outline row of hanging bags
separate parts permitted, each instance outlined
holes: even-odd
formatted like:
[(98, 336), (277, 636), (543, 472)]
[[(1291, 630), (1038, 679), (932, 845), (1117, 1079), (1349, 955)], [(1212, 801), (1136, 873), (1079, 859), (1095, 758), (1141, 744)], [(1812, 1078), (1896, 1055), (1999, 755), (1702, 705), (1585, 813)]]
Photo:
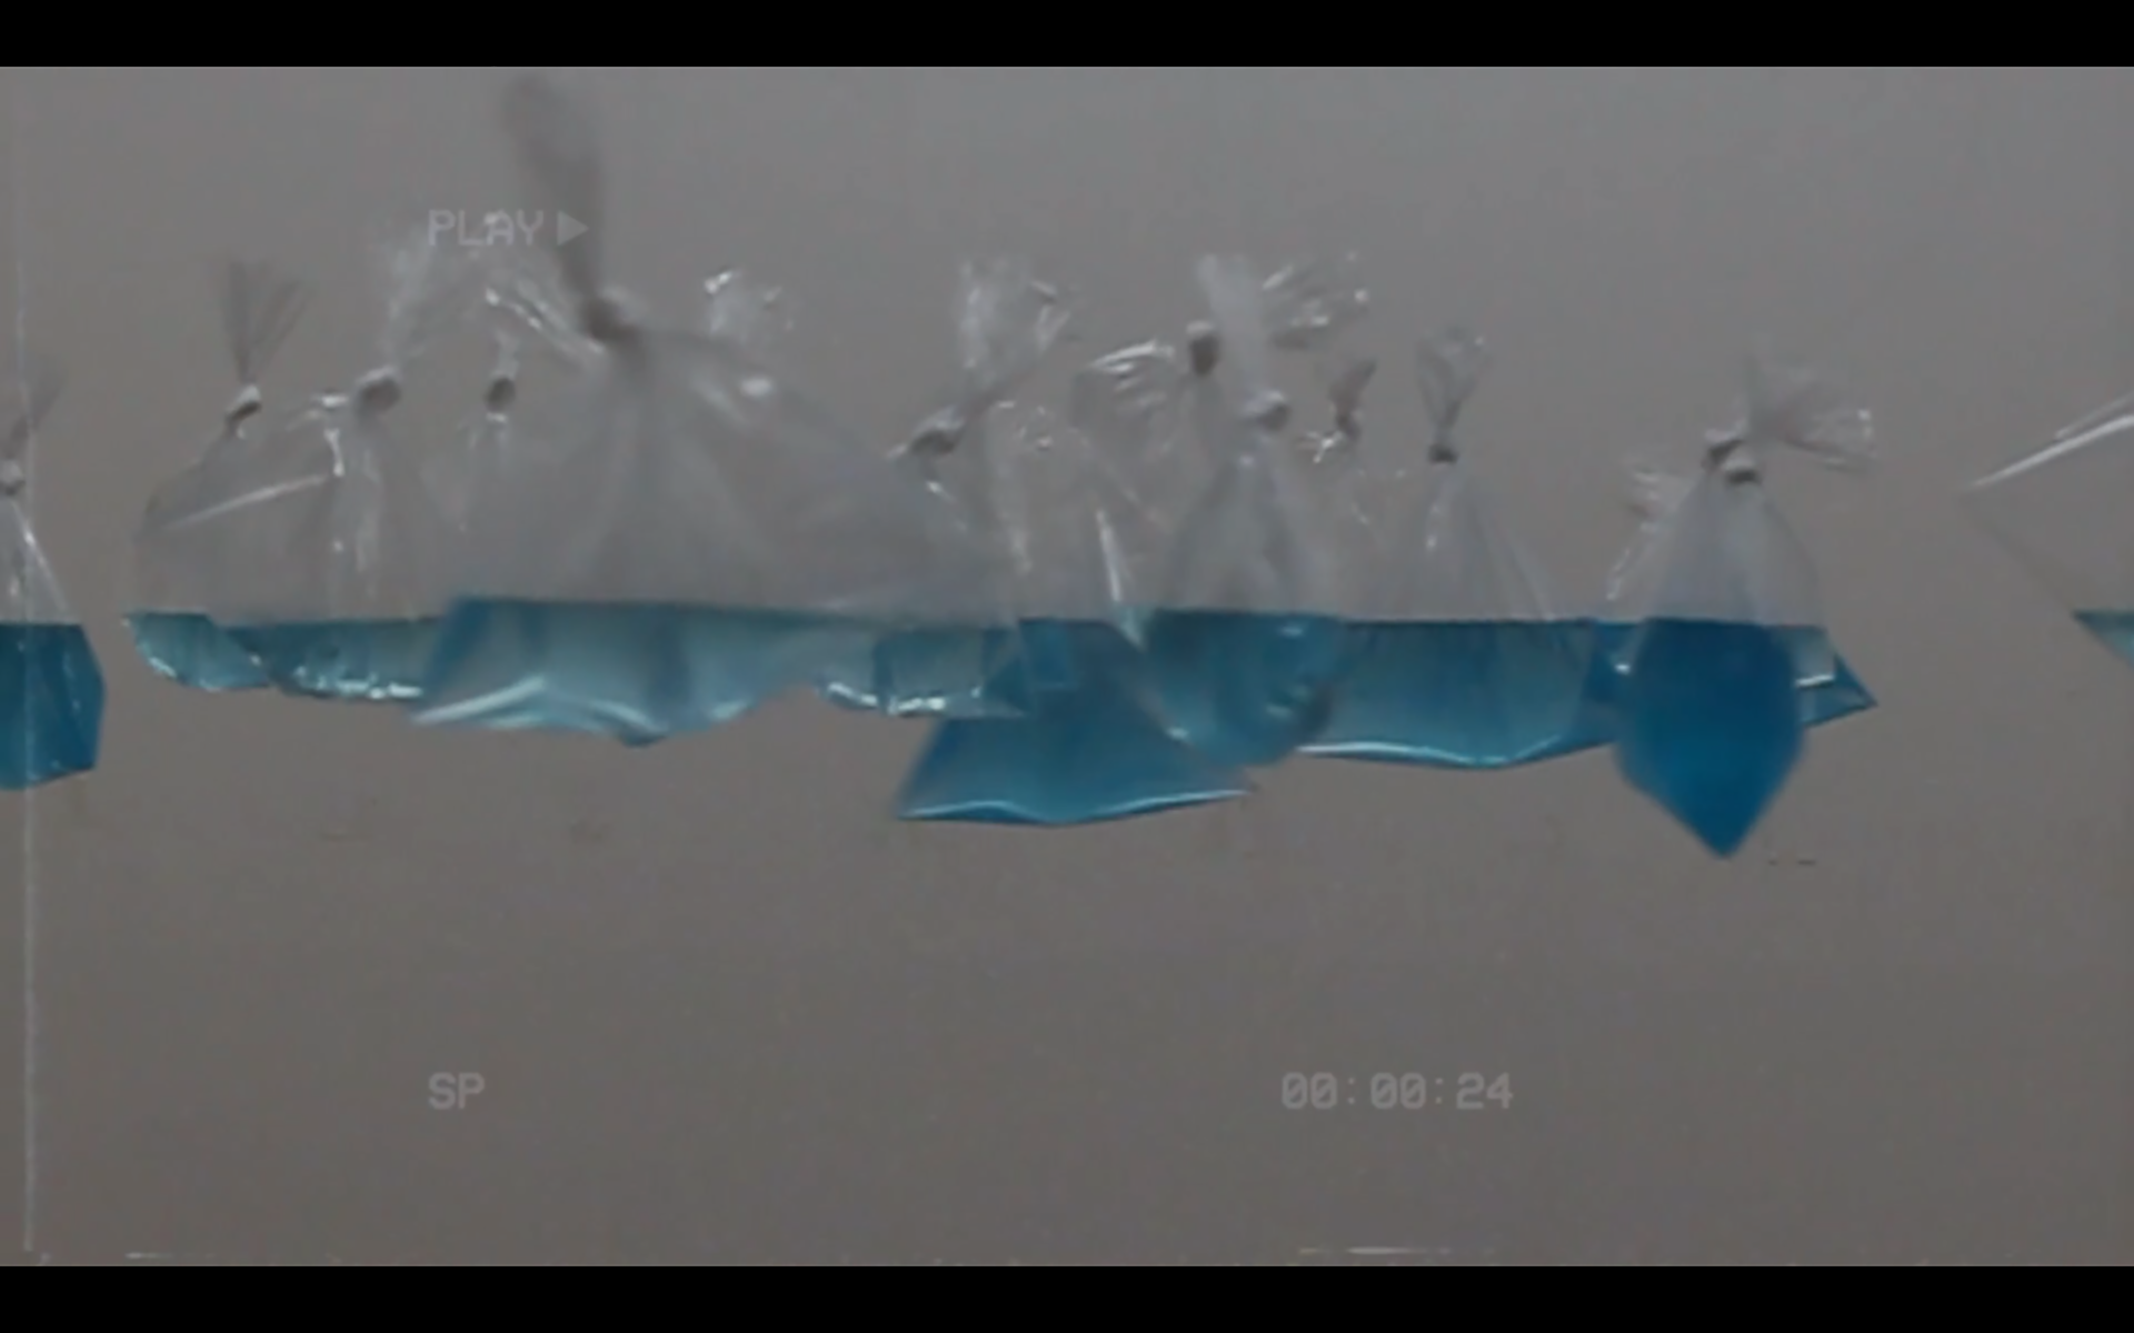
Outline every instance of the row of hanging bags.
[(1432, 435), (1418, 454), (1391, 466), (1366, 451), (1360, 423), (1350, 425), (1319, 463), (1336, 471), (1330, 485), (1353, 492), (1352, 473), (1368, 477), (1390, 500), (1345, 502), (1348, 526), (1369, 529), (1372, 566), (1363, 612), (1352, 628), (1354, 656), (1325, 731), (1306, 751), (1318, 755), (1468, 769), (1504, 767), (1552, 758), (1606, 742), (1584, 698), (1592, 635), (1588, 621), (1559, 613), (1538, 563), (1506, 528), (1469, 467), (1454, 430), (1488, 360), (1484, 342), (1469, 331), (1454, 328), (1419, 344), (1417, 374)]
[[(1086, 434), (1042, 409), (998, 400), (985, 409), (984, 430), (921, 431), (929, 455), (1008, 556), (1020, 661), (1011, 675), (1015, 717), (947, 720), (936, 728), (908, 774), (896, 810), (904, 818), (1067, 827), (1240, 797), (1250, 789), (1242, 772), (1213, 760), (1171, 734), (1154, 705), (1147, 660), (1132, 637), (1153, 596), (1152, 583), (1166, 535), (1158, 513), (1128, 479), (1132, 461), (1108, 456)], [(1013, 308), (1022, 302), (974, 299), (984, 290), (1027, 290), (1026, 269), (1002, 263), (966, 274), (966, 309)]]
[(479, 283), (470, 252), (444, 247), (420, 233), (385, 249), (384, 310), (377, 363), (345, 390), (313, 395), (286, 414), (262, 418), (256, 376), (295, 318), (302, 289), (263, 268), (235, 266), (228, 279), (227, 327), (243, 384), (221, 431), (196, 463), (167, 482), (152, 498), (137, 538), (138, 606), (130, 619), (138, 651), (165, 675), (205, 690), (271, 687), (292, 697), (397, 703), (417, 696), (441, 613), (450, 524), (434, 487), (435, 444), (402, 435), (392, 421), (412, 370), (462, 318)]
[(1084, 369), (1072, 393), (1071, 421), (1094, 439), (1141, 446), (1127, 470), (1153, 499), (1166, 548), (1132, 621), (1153, 705), (1172, 735), (1219, 765), (1238, 769), (1276, 764), (1313, 739), (1324, 726), (1349, 656), (1346, 620), (1355, 602), (1359, 571), (1347, 567), (1289, 433), (1293, 408), (1274, 382), (1274, 352), (1324, 351), (1368, 310), (1368, 294), (1348, 281), (1348, 264), (1300, 264), (1264, 276), (1244, 258), (1210, 256), (1195, 271), (1210, 318), (1190, 328), (1183, 349), (1151, 342), (1113, 354)]
[(605, 284), (598, 253), (605, 235), (604, 190), (590, 116), (579, 101), (543, 76), (520, 76), (506, 91), (505, 118), (523, 173), (547, 216), (571, 215), (586, 227), (571, 239), (551, 238), (555, 289), (522, 274), (520, 305), (570, 369), (540, 408), (522, 399), (514, 430), (535, 442), (473, 503), (469, 547), (415, 716), (420, 723), (593, 731), (638, 745), (723, 723), (792, 688), (821, 684), (864, 643), (916, 629), (989, 623), (997, 617), (991, 552), (944, 498), (763, 366), (742, 339), (655, 323), (633, 298)]

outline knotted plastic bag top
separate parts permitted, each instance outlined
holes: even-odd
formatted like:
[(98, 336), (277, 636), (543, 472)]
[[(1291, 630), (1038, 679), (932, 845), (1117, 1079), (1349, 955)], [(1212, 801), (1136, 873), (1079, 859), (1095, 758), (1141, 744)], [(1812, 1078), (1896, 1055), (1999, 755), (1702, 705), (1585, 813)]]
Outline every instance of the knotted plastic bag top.
[(225, 627), (401, 621), (434, 617), (443, 607), (450, 518), (431, 486), (436, 442), (407, 437), (393, 422), (412, 369), (467, 312), (481, 287), (473, 250), (440, 243), (420, 231), (382, 249), (384, 307), (375, 366), (342, 391), (319, 394), (277, 421), (220, 473), (229, 497), (200, 520), (216, 524), (215, 545), (228, 561), (205, 592), (210, 616)]
[(1626, 590), (1624, 612), (1636, 617), (1753, 624), (1784, 628), (1812, 628), (1822, 625), (1821, 601), (1813, 560), (1762, 484), (1763, 471), (1773, 454), (1796, 450), (1839, 470), (1858, 471), (1872, 462), (1874, 442), (1870, 415), (1844, 403), (1833, 386), (1798, 367), (1760, 356), (1751, 361), (1741, 417), (1736, 425), (1708, 436), (1702, 467), (1686, 494), (1651, 535), (1653, 571), (1649, 597), (1636, 587)]
[(988, 596), (1004, 617), (1013, 615), (1016, 599), (1008, 548), (1012, 537), (994, 489), (1006, 469), (1012, 470), (1022, 439), (1016, 432), (1029, 423), (1028, 413), (1008, 401), (1033, 378), (1070, 323), (1071, 309), (1064, 294), (1019, 257), (966, 262), (959, 272), (956, 307), (957, 380), (938, 409), (925, 418), (897, 450), (897, 457), (954, 507), (969, 531), (999, 558), (985, 570), (973, 570), (973, 578), (988, 580)]
[(1309, 301), (1297, 313), (1289, 270), (1264, 280), (1248, 261), (1229, 256), (1204, 258), (1196, 274), (1209, 308), (1210, 324), (1194, 332), (1188, 357), (1190, 419), (1211, 479), (1172, 533), (1172, 554), (1157, 591), (1162, 608), (1276, 614), (1339, 614), (1352, 598), (1359, 571), (1343, 569), (1338, 544), (1326, 533), (1327, 517), (1286, 435), (1292, 420), (1289, 399), (1275, 386), (1271, 353), (1322, 344), (1366, 306), (1360, 292), (1343, 303)]
[(27, 350), (0, 368), (8, 381), (5, 404), (0, 410), (0, 507), (0, 626), (70, 626), (78, 623), (59, 582), (48, 563), (32, 527), (27, 498), (32, 444), (40, 425), (57, 402), (66, 380), (57, 363)]
[[(1078, 370), (1070, 384), (1067, 421), (1112, 460), (1143, 502), (1166, 526), (1175, 527), (1210, 486), (1216, 468), (1196, 425), (1194, 405), (1198, 388), (1209, 381), (1224, 354), (1223, 337), (1214, 322), (1196, 322), (1179, 343), (1158, 339), (1129, 345), (1100, 356)], [(1269, 353), (1326, 353), (1369, 309), (1368, 295), (1355, 279), (1355, 256), (1312, 261), (1287, 265), (1256, 285), (1231, 263), (1228, 272), (1245, 291), (1225, 303), (1243, 316), (1246, 363), (1269, 370)]]
[[(518, 418), (520, 430), (543, 438), (536, 455), (477, 515), (476, 559), (462, 587), (491, 596), (551, 601), (656, 603), (804, 611), (868, 618), (952, 618), (984, 613), (987, 589), (970, 572), (984, 567), (985, 552), (946, 502), (810, 398), (769, 371), (741, 338), (656, 325), (625, 295), (604, 285), (597, 254), (605, 213), (590, 119), (584, 107), (548, 80), (530, 76), (514, 81), (506, 95), (506, 119), (528, 182), (546, 207), (584, 222), (587, 230), (553, 249), (561, 277), (559, 317), (535, 322), (582, 370), (552, 398)], [(554, 309), (557, 303), (528, 299), (526, 310)]]
[(1504, 525), (1468, 465), (1455, 429), (1488, 361), (1487, 347), (1477, 334), (1456, 327), (1422, 341), (1417, 352), (1418, 379), (1431, 432), (1426, 447), (1395, 482), (1397, 517), (1387, 523), (1385, 571), (1370, 602), (1373, 618), (1404, 621), (1527, 622), (1553, 620), (1559, 613), (1537, 561)]

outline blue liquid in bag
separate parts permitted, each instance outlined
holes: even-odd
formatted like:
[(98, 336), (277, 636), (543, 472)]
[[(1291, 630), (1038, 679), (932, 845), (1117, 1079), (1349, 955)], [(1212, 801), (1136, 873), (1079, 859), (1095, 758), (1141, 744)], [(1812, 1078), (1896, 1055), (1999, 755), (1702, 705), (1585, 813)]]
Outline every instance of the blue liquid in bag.
[(418, 698), (439, 627), (437, 618), (412, 619), (320, 621), (228, 626), (230, 637), (256, 660), (272, 687), (286, 694), (303, 698), (355, 702), (403, 702)]
[[(1803, 725), (1811, 728), (1877, 707), (1877, 700), (1830, 645), (1826, 630), (1818, 627), (1781, 627), (1775, 629), (1794, 654)], [(1616, 692), (1627, 665), (1626, 655), (1638, 627), (1634, 624), (1600, 622), (1595, 629), (1595, 651), (1588, 680), (1589, 712), (1603, 730), (1612, 730), (1611, 716)], [(1826, 673), (1812, 670), (1801, 664), (1828, 662), (1832, 668)]]
[(1353, 664), (1342, 680), (1331, 719), (1322, 734), (1305, 749), (1313, 755), (1456, 768), (1498, 768), (1544, 760), (1606, 742), (1610, 733), (1586, 705), (1588, 667), (1592, 656), (1593, 627), (1586, 621), (1358, 621), (1350, 627), (1356, 642)]
[(2083, 611), (2075, 613), (2075, 618), (2089, 633), (2127, 664), (2134, 665), (2134, 611)]
[(0, 790), (23, 790), (95, 768), (98, 758), (106, 687), (90, 641), (79, 625), (13, 622), (0, 624)]
[(874, 631), (858, 628), (852, 632), (852, 644), (836, 651), (817, 688), (823, 699), (845, 708), (900, 717), (1008, 717), (1019, 711), (1002, 698), (1001, 679), (1018, 660), (1017, 633), (1008, 627), (931, 627)]
[(503, 730), (561, 730), (605, 735), (631, 745), (645, 745), (733, 720), (787, 690), (818, 677), (840, 641), (840, 631), (814, 617), (767, 611), (737, 611), (670, 603), (550, 603), (516, 599), (471, 599), (454, 606), (441, 625), (415, 722)]
[(1144, 642), (1148, 678), (1163, 721), (1171, 733), (1222, 766), (1237, 768), (1275, 764), (1317, 737), (1332, 716), (1336, 693), (1354, 648), (1346, 624), (1329, 616), (1161, 609), (1146, 616)]
[(157, 674), (191, 688), (214, 692), (267, 688), (270, 683), (261, 665), (226, 632), (201, 613), (135, 612), (125, 617), (138, 654)]
[(1669, 811), (1717, 856), (1728, 857), (1738, 850), (1787, 780), (1802, 751), (1804, 736), (1795, 657), (1784, 633), (1752, 624), (1660, 619), (1645, 624), (1629, 673), (1620, 680), (1616, 758), (1624, 778)]
[(1040, 669), (1015, 673), (1027, 716), (1005, 719), (951, 720), (940, 723), (907, 777), (897, 808), (900, 819), (1020, 825), (1064, 826), (1122, 819), (1247, 795), (1249, 784), (1241, 773), (1216, 763), (1176, 739), (1148, 711), (1135, 678), (1137, 654), (1116, 627), (1096, 622), (1031, 621), (1024, 627)]

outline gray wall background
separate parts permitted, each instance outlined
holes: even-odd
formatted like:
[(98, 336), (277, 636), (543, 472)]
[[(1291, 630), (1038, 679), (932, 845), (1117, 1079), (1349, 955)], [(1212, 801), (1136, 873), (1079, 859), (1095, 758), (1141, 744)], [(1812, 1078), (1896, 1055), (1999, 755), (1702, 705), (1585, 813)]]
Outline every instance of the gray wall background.
[[(110, 679), (105, 762), (91, 778), (0, 801), (0, 863), (34, 881), (36, 938), (0, 912), (0, 1029), (24, 1029), (18, 960), (34, 958), (39, 1005), (34, 1253), (52, 1260), (1012, 1262), (2120, 1262), (2130, 1249), (2129, 680), (1962, 518), (1953, 490), (2125, 388), (2128, 78), (2122, 70), (645, 70), (584, 72), (602, 112), (614, 193), (604, 238), (619, 278), (679, 313), (703, 276), (735, 262), (789, 287), (799, 323), (787, 363), (885, 438), (916, 415), (949, 366), (948, 299), (959, 256), (1025, 251), (1086, 297), (1085, 353), (1179, 327), (1198, 251), (1361, 251), (1374, 283), (1379, 443), (1417, 429), (1406, 344), (1423, 325), (1472, 318), (1501, 357), (1471, 419), (1475, 461), (1572, 602), (1592, 597), (1630, 525), (1617, 498), (1626, 453), (1680, 457), (1728, 408), (1741, 351), (1762, 334), (1842, 371), (1879, 415), (1888, 463), (1865, 481), (1785, 467), (1772, 481), (1817, 556), (1838, 641), (1885, 706), (1825, 731), (1752, 849), (1719, 865), (1617, 779), (1606, 753), (1487, 777), (1295, 762), (1245, 805), (1060, 834), (893, 826), (882, 812), (921, 731), (797, 703), (643, 754), (566, 738), (420, 734), (388, 712), (190, 695), (149, 676), (124, 637), (130, 533), (150, 489), (204, 440), (230, 390), (209, 283), (219, 253), (275, 258), (320, 287), (269, 388), (320, 389), (364, 369), (374, 317), (361, 249), (391, 219), (518, 203), (493, 108), (499, 70), (6, 70), (0, 296), (74, 375), (37, 455), (35, 516)], [(1509, 1074), (1517, 1100), (1504, 1112), (1283, 1111), (1288, 1071)], [(488, 1090), (462, 1114), (429, 1109), (437, 1071), (480, 1072)], [(425, 390), (446, 422), (480, 392), (473, 361)], [(22, 1069), (0, 1058), (0, 1140), (20, 1129)], [(0, 1233), (15, 1214), (25, 1162), (0, 1151)]]

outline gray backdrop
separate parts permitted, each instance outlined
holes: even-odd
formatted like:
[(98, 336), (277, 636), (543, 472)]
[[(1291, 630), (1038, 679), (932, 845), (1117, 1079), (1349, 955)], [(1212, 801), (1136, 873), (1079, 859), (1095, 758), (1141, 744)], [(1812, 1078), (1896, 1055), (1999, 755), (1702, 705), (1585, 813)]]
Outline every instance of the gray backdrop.
[[(89, 778), (0, 801), (0, 865), (22, 866), (35, 924), (0, 915), (0, 1029), (20, 1030), (36, 995), (35, 1093), (0, 1059), (0, 1135), (35, 1110), (34, 1153), (0, 1152), (0, 1224), (28, 1197), (28, 1254), (55, 1260), (1016, 1262), (2117, 1262), (2130, 1246), (2129, 679), (1963, 520), (1954, 489), (2127, 387), (2127, 74), (2065, 70), (649, 70), (588, 72), (610, 153), (616, 275), (678, 313), (701, 278), (737, 262), (789, 287), (799, 322), (788, 363), (884, 438), (916, 416), (949, 367), (948, 297), (960, 255), (1022, 250), (1085, 296), (1084, 352), (1174, 329), (1193, 311), (1189, 263), (1201, 249), (1361, 251), (1377, 292), (1375, 440), (1397, 446), (1418, 428), (1406, 344), (1426, 323), (1473, 319), (1501, 354), (1471, 417), (1474, 462), (1574, 604), (1592, 597), (1630, 526), (1617, 495), (1627, 453), (1679, 458), (1727, 410), (1741, 353), (1761, 334), (1843, 371), (1879, 415), (1888, 463), (1864, 481), (1783, 465), (1772, 481), (1817, 557), (1840, 645), (1885, 704), (1824, 731), (1767, 826), (1733, 864), (1715, 863), (1596, 754), (1483, 777), (1298, 761), (1244, 805), (1063, 833), (893, 826), (882, 811), (923, 731), (794, 702), (715, 733), (636, 753), (586, 739), (418, 734), (389, 712), (192, 695), (150, 677), (125, 638), (130, 533), (150, 489), (205, 438), (230, 390), (209, 282), (220, 253), (278, 259), (321, 289), (269, 388), (316, 390), (364, 369), (375, 315), (362, 249), (390, 219), (519, 203), (493, 110), (499, 70), (6, 70), (0, 294), (74, 376), (37, 454), (35, 516), (111, 682), (104, 766)], [(1509, 1076), (1510, 1108), (1285, 1111), (1284, 1072)], [(429, 385), (434, 420), (451, 420), (480, 390), (475, 361)], [(435, 1073), (481, 1076), (466, 1110), (431, 1109)]]

